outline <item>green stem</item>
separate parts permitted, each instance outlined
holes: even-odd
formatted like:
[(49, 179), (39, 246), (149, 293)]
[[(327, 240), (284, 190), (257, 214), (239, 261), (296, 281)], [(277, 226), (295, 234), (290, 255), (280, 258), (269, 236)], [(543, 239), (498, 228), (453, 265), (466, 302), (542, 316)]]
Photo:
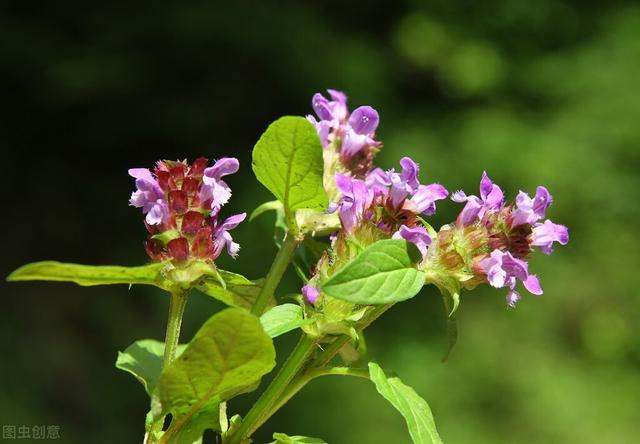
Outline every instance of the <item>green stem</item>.
[(293, 257), (298, 244), (298, 239), (290, 233), (286, 234), (283, 244), (277, 254), (267, 275), (258, 297), (251, 311), (255, 315), (260, 316), (263, 312), (269, 300), (273, 295), (282, 277)]
[[(264, 422), (285, 404), (309, 382), (316, 377), (331, 374), (344, 374), (348, 373), (341, 367), (331, 368), (324, 368), (338, 352), (351, 338), (348, 336), (344, 335), (337, 338), (307, 366), (308, 370), (305, 372), (296, 376), (278, 399), (264, 419)], [(365, 329), (385, 312), (395, 304), (379, 305), (366, 316), (358, 331), (361, 332)], [(352, 371), (351, 375), (356, 376), (362, 376), (361, 372), (354, 369), (348, 369)], [(366, 376), (368, 379), (368, 371)]]
[[(165, 369), (175, 358), (178, 345), (183, 315), (186, 305), (188, 297), (188, 291), (178, 290), (173, 290), (170, 296), (169, 310), (165, 338), (165, 348), (162, 369)], [(164, 416), (155, 421), (148, 432), (146, 442), (151, 443), (155, 442), (154, 438), (155, 434), (161, 431), (164, 424)], [(153, 396), (156, 397), (155, 393)]]
[(165, 340), (165, 348), (163, 364), (163, 369), (167, 367), (175, 358), (176, 352), (179, 342), (180, 331), (184, 312), (187, 300), (188, 292), (184, 291), (173, 291), (171, 294)]
[(249, 437), (256, 431), (259, 426), (263, 424), (270, 415), (272, 405), (287, 387), (290, 382), (304, 365), (308, 357), (314, 350), (316, 346), (316, 340), (303, 333), (300, 340), (285, 362), (276, 376), (247, 414), (238, 429), (229, 439), (228, 444), (237, 444)]

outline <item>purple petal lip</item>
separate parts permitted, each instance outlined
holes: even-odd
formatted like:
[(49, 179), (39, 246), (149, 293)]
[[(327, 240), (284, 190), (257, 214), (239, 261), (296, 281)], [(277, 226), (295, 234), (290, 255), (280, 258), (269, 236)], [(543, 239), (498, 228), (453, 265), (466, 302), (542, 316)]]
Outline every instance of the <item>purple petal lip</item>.
[(360, 106), (353, 111), (349, 119), (349, 124), (357, 134), (364, 135), (370, 135), (375, 132), (379, 123), (379, 114), (375, 109), (369, 106)]
[(420, 226), (410, 228), (403, 224), (398, 231), (392, 235), (392, 239), (403, 239), (414, 244), (418, 248), (422, 255), (423, 260), (427, 252), (427, 247), (432, 243), (432, 239), (425, 228)]
[(204, 172), (203, 182), (208, 185), (212, 185), (214, 181), (218, 181), (224, 176), (236, 173), (239, 169), (239, 161), (235, 158), (221, 158), (211, 167), (205, 169)]

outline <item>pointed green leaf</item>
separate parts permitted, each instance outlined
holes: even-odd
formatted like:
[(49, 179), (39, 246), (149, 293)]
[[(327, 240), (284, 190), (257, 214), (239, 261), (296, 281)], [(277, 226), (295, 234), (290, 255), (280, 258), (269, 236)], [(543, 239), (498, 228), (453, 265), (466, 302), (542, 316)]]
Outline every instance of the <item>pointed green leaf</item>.
[[(156, 386), (161, 372), (164, 354), (165, 343), (150, 339), (146, 339), (136, 341), (122, 352), (118, 352), (115, 367), (131, 374), (142, 383), (148, 395), (151, 396)], [(184, 351), (187, 345), (179, 345), (175, 354), (178, 356)]]
[(298, 304), (282, 304), (272, 308), (263, 314), (260, 319), (266, 333), (272, 338), (274, 338), (302, 326), (313, 322), (313, 319), (303, 319), (303, 310)]
[(333, 297), (357, 304), (383, 304), (405, 300), (415, 296), (420, 290), (424, 283), (424, 273), (415, 267), (416, 262), (420, 259), (418, 250), (411, 244), (403, 240), (382, 240), (376, 242), (368, 247), (327, 280), (322, 286), (322, 290)]
[(442, 444), (442, 441), (438, 434), (431, 411), (426, 401), (417, 394), (414, 389), (404, 384), (399, 378), (395, 377), (388, 378), (380, 367), (374, 363), (369, 363), (369, 369), (370, 377), (376, 386), (377, 391), (395, 407), (404, 417), (414, 444)]
[(295, 210), (305, 208), (320, 210), (325, 209), (328, 203), (328, 198), (323, 187), (323, 150), (316, 131), (312, 124), (302, 117), (286, 116), (274, 121), (263, 134), (255, 146), (253, 152), (253, 170), (258, 180), (283, 204), (286, 215), (291, 227), (294, 223)]
[[(213, 297), (230, 306), (247, 309), (251, 309), (255, 302), (262, 286), (262, 279), (254, 281), (248, 279), (242, 275), (218, 269), (219, 276), (224, 282), (224, 287), (218, 279), (203, 279), (195, 288), (206, 294)], [(270, 307), (276, 304), (273, 299), (268, 306)]]
[(443, 291), (442, 295), (446, 319), (445, 318), (447, 341), (447, 350), (441, 361), (446, 363), (457, 341), (458, 335), (457, 321), (454, 313), (459, 303), (459, 293), (450, 296)]
[(270, 371), (275, 365), (275, 351), (271, 340), (264, 331), (258, 318), (244, 310), (230, 307), (214, 315), (201, 327), (180, 357), (175, 360), (161, 374), (157, 388), (163, 412), (171, 412), (174, 418), (170, 430), (177, 432), (200, 410), (217, 408), (219, 402), (226, 400), (258, 382), (262, 376)]
[(37, 280), (73, 282), (82, 286), (88, 286), (114, 284), (134, 284), (153, 285), (163, 288), (164, 279), (161, 271), (165, 267), (165, 263), (153, 263), (148, 265), (131, 267), (119, 266), (95, 266), (49, 261), (43, 261), (27, 264), (17, 269), (7, 277), (7, 281), (30, 281)]
[(317, 438), (313, 438), (302, 436), (289, 436), (283, 433), (274, 433), (273, 438), (276, 440), (269, 444), (327, 444), (324, 440)]

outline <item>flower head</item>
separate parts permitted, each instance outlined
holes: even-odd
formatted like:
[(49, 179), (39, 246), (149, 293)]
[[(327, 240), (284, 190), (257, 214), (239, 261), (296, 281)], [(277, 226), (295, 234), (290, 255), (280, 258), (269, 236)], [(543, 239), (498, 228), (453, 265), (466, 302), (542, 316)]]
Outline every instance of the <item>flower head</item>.
[(515, 289), (517, 281), (521, 281), (529, 292), (536, 294), (543, 294), (538, 278), (528, 272), (528, 258), (538, 246), (543, 253), (550, 255), (554, 241), (566, 246), (569, 239), (567, 227), (549, 221), (540, 222), (552, 201), (552, 197), (545, 187), (539, 186), (533, 199), (520, 190), (514, 204), (505, 204), (502, 189), (490, 180), (485, 171), (480, 184), (480, 196), (467, 196), (461, 191), (454, 193), (453, 201), (467, 203), (458, 216), (456, 224), (442, 229), (438, 235), (437, 250), (438, 264), (448, 269), (461, 279), (460, 285), (470, 289), (479, 283), (486, 282), (497, 288), (508, 288), (507, 301), (512, 307), (521, 296)]
[(312, 107), (318, 118), (308, 114), (307, 119), (315, 126), (322, 145), (325, 149), (334, 149), (339, 153), (341, 162), (348, 171), (352, 171), (357, 175), (363, 175), (370, 170), (373, 155), (381, 146), (380, 142), (375, 140), (375, 132), (379, 123), (379, 114), (375, 109), (369, 106), (360, 106), (349, 113), (346, 95), (340, 91), (328, 89), (330, 99), (325, 98), (322, 94), (316, 93), (312, 99)]
[(207, 159), (199, 158), (190, 165), (185, 162), (173, 161), (159, 161), (153, 171), (142, 168), (129, 169), (129, 174), (136, 179), (136, 190), (132, 195), (130, 201), (131, 205), (142, 208), (150, 237), (144, 245), (151, 259), (159, 261), (170, 259), (176, 262), (184, 262), (192, 258), (207, 260), (215, 260), (226, 247), (228, 254), (235, 258), (240, 246), (234, 242), (229, 232), (245, 219), (246, 214), (239, 214), (228, 218), (221, 223), (217, 218), (222, 206), (227, 203), (231, 195), (231, 189), (221, 178), (237, 171), (239, 164), (236, 158), (225, 158), (218, 160), (212, 167), (207, 167)]

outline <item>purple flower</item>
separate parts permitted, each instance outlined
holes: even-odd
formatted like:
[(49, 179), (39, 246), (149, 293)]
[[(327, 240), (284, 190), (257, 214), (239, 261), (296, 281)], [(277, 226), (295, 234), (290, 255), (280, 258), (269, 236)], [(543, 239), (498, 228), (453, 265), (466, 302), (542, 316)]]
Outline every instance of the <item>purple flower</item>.
[(496, 288), (510, 288), (507, 297), (507, 303), (513, 307), (520, 297), (515, 288), (517, 280), (522, 281), (526, 289), (533, 294), (539, 295), (543, 292), (539, 282), (536, 276), (528, 273), (528, 267), (527, 263), (519, 259), (513, 257), (511, 253), (498, 250), (493, 250), (489, 256), (479, 262), (478, 265), (481, 271), (486, 274), (489, 284)]
[[(348, 232), (353, 230), (363, 218), (365, 211), (371, 206), (373, 199), (373, 193), (366, 185), (364, 181), (352, 178), (336, 172), (335, 178), (337, 188), (341, 191), (342, 195), (340, 200), (336, 206), (339, 211), (339, 215), (343, 228)], [(331, 209), (335, 211), (336, 207), (334, 204)]]
[(536, 223), (532, 229), (531, 240), (531, 245), (535, 246), (539, 246), (541, 251), (545, 254), (551, 254), (553, 250), (552, 246), (553, 242), (557, 242), (564, 246), (568, 243), (569, 237), (568, 229), (565, 225), (556, 224), (549, 220), (545, 220), (544, 223)]
[(399, 230), (394, 233), (392, 237), (394, 239), (403, 239), (414, 244), (418, 248), (422, 255), (423, 259), (425, 258), (427, 251), (427, 247), (432, 243), (432, 239), (425, 228), (421, 226), (410, 228), (405, 225), (402, 225)]
[(436, 183), (428, 185), (419, 185), (417, 189), (409, 201), (412, 205), (412, 207), (416, 213), (420, 213), (429, 216), (434, 215), (436, 211), (435, 201), (444, 199), (448, 196), (448, 192), (444, 186)]
[(517, 226), (525, 224), (533, 224), (544, 218), (546, 210), (552, 203), (552, 197), (546, 188), (542, 186), (537, 186), (535, 198), (531, 199), (527, 193), (520, 191), (516, 198), (516, 208), (512, 213), (512, 226)]
[(372, 135), (375, 131), (379, 123), (379, 114), (375, 109), (369, 106), (360, 106), (353, 111), (350, 116), (348, 122), (355, 133), (361, 135)]
[(346, 119), (348, 114), (347, 103), (347, 98), (345, 94), (336, 90), (328, 89), (327, 91), (332, 99), (331, 101), (327, 99), (319, 93), (314, 94), (312, 101), (312, 106), (317, 116), (321, 120), (333, 122), (336, 128), (340, 122)]
[(232, 174), (237, 172), (239, 168), (239, 161), (235, 158), (221, 158), (211, 167), (204, 169), (203, 185), (200, 191), (200, 200), (203, 202), (211, 200), (211, 208), (213, 213), (217, 214), (223, 204), (227, 203), (231, 196), (231, 189), (221, 178), (227, 175)]
[[(390, 184), (389, 194), (391, 202), (391, 206), (395, 209), (407, 209), (419, 214), (433, 215), (436, 209), (434, 201), (444, 199), (448, 195), (448, 191), (440, 184), (421, 185), (418, 180), (419, 168), (418, 164), (408, 157), (404, 157), (400, 161), (402, 168), (401, 174), (391, 170), (387, 173), (387, 179)], [(375, 180), (382, 184), (382, 182), (379, 178)]]
[(330, 143), (329, 138), (329, 133), (331, 129), (331, 123), (327, 120), (323, 120), (317, 121), (315, 117), (311, 115), (307, 115), (306, 118), (309, 122), (313, 124), (317, 132), (323, 148), (324, 148)]
[(386, 197), (388, 193), (391, 182), (389, 178), (387, 173), (380, 168), (375, 168), (367, 174), (365, 179), (365, 183), (369, 189), (371, 189), (375, 197), (382, 196)]
[(214, 257), (218, 257), (226, 246), (228, 254), (235, 259), (239, 251), (240, 247), (239, 243), (234, 242), (229, 232), (229, 230), (236, 228), (246, 217), (246, 213), (243, 213), (231, 216), (219, 225), (217, 220), (213, 220), (213, 227)]
[(504, 196), (500, 187), (492, 182), (485, 171), (482, 176), (480, 184), (480, 197), (473, 195), (468, 196), (462, 191), (455, 192), (452, 196), (452, 200), (459, 203), (466, 202), (465, 206), (458, 217), (458, 223), (464, 226), (473, 223), (477, 218), (481, 219), (487, 211), (496, 210), (501, 208), (504, 200)]
[(339, 91), (328, 89), (331, 101), (318, 92), (313, 96), (312, 106), (319, 120), (308, 114), (307, 119), (315, 126), (323, 148), (340, 138), (340, 152), (347, 160), (369, 146), (379, 146), (380, 144), (373, 139), (373, 135), (379, 123), (379, 116), (377, 111), (369, 106), (359, 106), (350, 115), (347, 106), (347, 98), (345, 94)]
[(143, 214), (146, 214), (146, 222), (150, 225), (158, 225), (166, 222), (169, 216), (169, 209), (165, 199), (164, 193), (156, 180), (148, 169), (140, 168), (133, 168), (128, 170), (129, 175), (135, 178), (137, 190), (131, 194), (130, 204), (135, 207), (142, 208)]
[(309, 303), (313, 305), (317, 300), (320, 294), (318, 290), (313, 286), (309, 284), (306, 284), (306, 285), (302, 287), (302, 293), (305, 298)]

